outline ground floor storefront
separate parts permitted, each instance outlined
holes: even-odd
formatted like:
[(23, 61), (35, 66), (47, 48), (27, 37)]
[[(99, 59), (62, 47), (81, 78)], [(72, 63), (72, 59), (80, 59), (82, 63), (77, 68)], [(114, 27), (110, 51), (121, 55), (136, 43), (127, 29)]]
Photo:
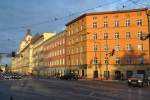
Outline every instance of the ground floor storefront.
[(108, 79), (117, 80), (121, 80), (126, 79), (131, 76), (131, 75), (136, 73), (141, 74), (146, 74), (144, 75), (149, 74), (150, 76), (150, 65), (81, 65), (83, 66), (80, 65), (76, 66), (72, 66), (64, 67), (66, 66), (60, 67), (49, 67), (40, 69), (36, 71), (33, 71), (33, 74), (37, 76), (50, 77), (54, 77), (61, 76), (68, 73), (74, 73), (78, 74), (81, 78), (94, 79), (99, 79), (104, 80)]

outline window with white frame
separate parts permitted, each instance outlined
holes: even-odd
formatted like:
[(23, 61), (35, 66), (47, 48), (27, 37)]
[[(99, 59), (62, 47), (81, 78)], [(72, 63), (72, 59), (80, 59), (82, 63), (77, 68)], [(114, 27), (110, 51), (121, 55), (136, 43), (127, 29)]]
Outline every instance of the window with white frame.
[(115, 32), (115, 38), (119, 38), (119, 32)]
[(121, 63), (120, 58), (121, 57), (116, 57), (115, 60), (116, 64), (120, 64)]
[(126, 32), (126, 38), (131, 38), (131, 32)]
[(142, 35), (142, 31), (138, 32), (137, 31), (137, 36), (139, 39)]
[(97, 40), (98, 37), (96, 32), (94, 35), (93, 33), (93, 40)]
[(104, 33), (104, 38), (105, 40), (108, 39), (108, 33)]
[(93, 48), (94, 51), (98, 51), (98, 45), (94, 45)]
[(93, 22), (93, 28), (97, 28), (97, 22)]
[(93, 64), (98, 64), (98, 59), (95, 57), (93, 60)]
[(104, 49), (105, 51), (109, 51), (109, 46), (108, 45), (104, 45)]
[(115, 27), (119, 27), (119, 21), (117, 19), (115, 22)]
[(115, 50), (118, 51), (120, 50), (120, 45), (118, 44), (115, 45)]
[(138, 19), (140, 20), (136, 20), (136, 25), (138, 26), (142, 26), (142, 19)]
[(131, 20), (127, 19), (125, 24), (127, 28), (128, 27), (130, 26), (130, 21)]
[(126, 50), (131, 50), (131, 44), (127, 44), (126, 46)]
[(108, 28), (108, 22), (106, 21), (104, 21), (104, 28)]

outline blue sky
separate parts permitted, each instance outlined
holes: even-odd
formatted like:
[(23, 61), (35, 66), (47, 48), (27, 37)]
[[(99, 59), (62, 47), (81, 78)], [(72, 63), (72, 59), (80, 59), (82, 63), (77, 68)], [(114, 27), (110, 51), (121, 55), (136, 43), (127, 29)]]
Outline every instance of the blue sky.
[[(0, 38), (1, 36), (0, 43), (0, 52), (10, 52), (13, 50), (17, 50), (19, 43), (25, 34), (26, 30), (30, 28), (34, 36), (37, 32), (58, 32), (64, 29), (65, 28), (65, 24), (69, 21), (86, 12), (79, 13), (69, 17), (61, 19), (61, 20), (54, 21), (55, 18), (59, 18), (61, 17), (70, 15), (75, 13), (76, 12), (84, 11), (89, 12), (97, 11), (118, 10), (123, 9), (121, 6), (125, 5), (126, 6), (124, 9), (128, 9), (139, 8), (145, 7), (145, 3), (146, 4), (150, 4), (150, 0), (133, 0), (144, 4), (144, 5), (137, 5), (133, 4), (127, 0), (0, 0)], [(102, 7), (96, 8), (98, 5), (102, 5), (108, 3), (111, 2), (116, 2)], [(3, 63), (7, 63), (6, 57), (2, 62)], [(95, 9), (90, 10), (86, 10), (90, 8), (95, 8)]]

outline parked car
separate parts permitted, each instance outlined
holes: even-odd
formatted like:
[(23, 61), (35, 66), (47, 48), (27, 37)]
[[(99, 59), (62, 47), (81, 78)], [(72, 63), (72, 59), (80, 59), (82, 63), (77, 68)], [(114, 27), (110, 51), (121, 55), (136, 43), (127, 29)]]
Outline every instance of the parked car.
[(3, 80), (4, 78), (4, 77), (1, 73), (0, 75), (0, 80)]
[(79, 78), (77, 74), (73, 73), (70, 73), (60, 76), (60, 79), (63, 80), (78, 80)]
[(13, 73), (12, 75), (12, 79), (22, 79), (22, 75), (21, 75), (17, 73)]
[(143, 86), (141, 87), (145, 86), (149, 86), (149, 82), (148, 77), (143, 75), (144, 74), (134, 74), (129, 78), (128, 79), (128, 84), (130, 87), (130, 85)]

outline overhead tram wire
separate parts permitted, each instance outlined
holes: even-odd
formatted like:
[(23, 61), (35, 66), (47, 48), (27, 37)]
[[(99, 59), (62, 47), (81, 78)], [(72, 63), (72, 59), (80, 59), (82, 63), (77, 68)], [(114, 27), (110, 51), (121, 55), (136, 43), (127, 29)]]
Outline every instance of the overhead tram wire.
[(99, 8), (105, 6), (110, 5), (121, 1), (123, 0), (115, 0), (115, 1), (102, 4), (95, 7), (90, 8), (85, 10), (73, 13), (66, 16), (58, 17), (54, 17), (53, 19), (49, 20), (47, 20), (35, 23), (28, 25), (23, 25), (20, 27), (14, 27), (0, 28), (0, 31), (16, 30), (21, 29), (25, 29), (29, 27), (33, 27), (32, 28), (36, 26), (38, 26), (42, 24), (54, 22), (67, 18), (72, 17), (70, 16), (75, 16), (75, 15), (84, 13), (85, 12)]
[(150, 5), (145, 4), (137, 1), (131, 0), (127, 0), (130, 2), (136, 5), (141, 6), (146, 6), (144, 7), (149, 8)]

